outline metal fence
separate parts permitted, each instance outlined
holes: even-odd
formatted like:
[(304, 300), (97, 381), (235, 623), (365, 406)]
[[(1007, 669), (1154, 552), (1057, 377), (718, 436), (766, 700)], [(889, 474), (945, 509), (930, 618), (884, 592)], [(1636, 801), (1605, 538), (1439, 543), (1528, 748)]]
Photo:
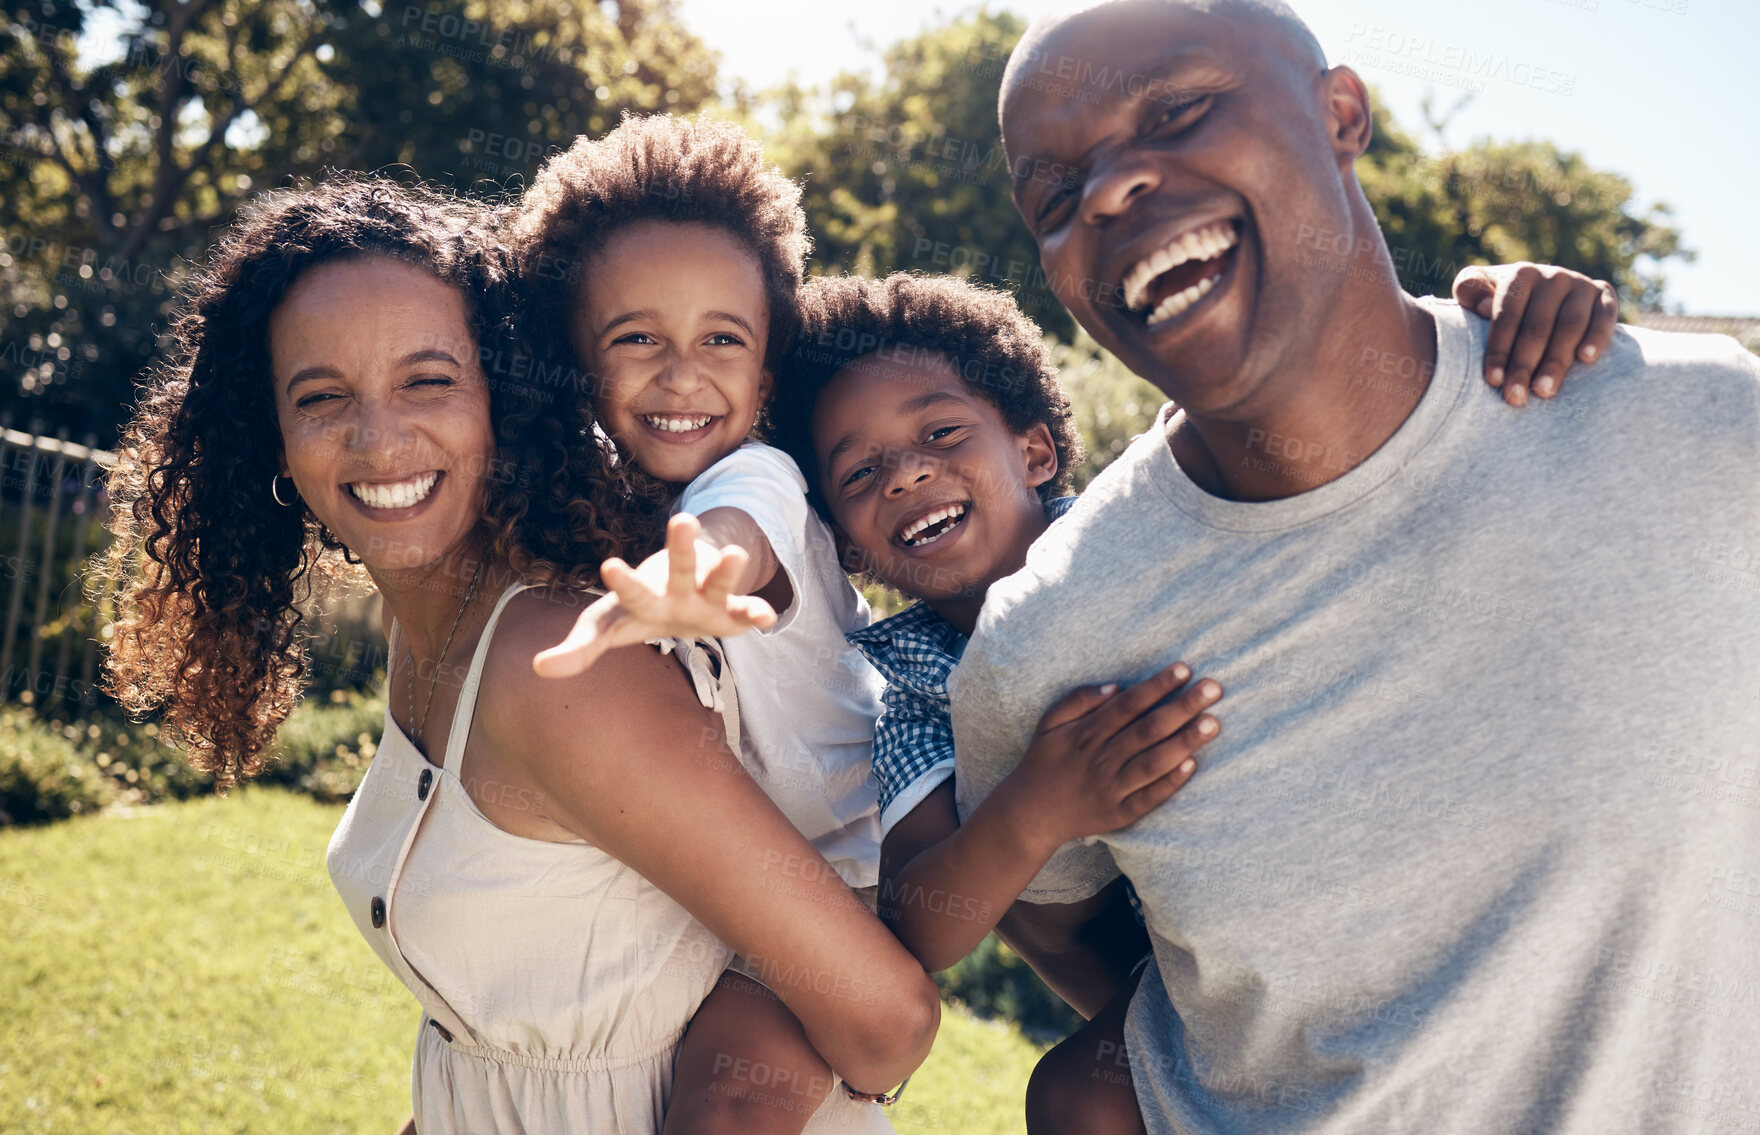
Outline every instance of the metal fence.
[[(41, 437), (34, 422), (28, 431), (14, 430), (8, 418), (0, 416), (0, 618), (0, 703), (11, 702), (74, 718), (87, 717), (93, 709), (114, 707), (96, 682), (100, 653), (114, 612), (108, 596), (94, 601), (86, 588), (92, 560), (108, 546), (106, 475), (117, 459), (112, 452), (96, 448), (92, 436), (77, 444), (64, 437)], [(369, 593), (307, 608), (307, 689), (313, 693), (372, 688), (381, 680), (386, 666), (384, 639), (378, 628), (377, 598)]]
[(10, 420), (0, 420), (0, 603), (4, 603), (4, 621), (0, 625), (0, 701), (14, 701), (38, 707), (65, 706), (94, 707), (99, 697), (95, 683), (100, 636), (109, 619), (86, 595), (85, 580), (90, 559), (108, 543), (109, 535), (102, 521), (107, 502), (103, 478), (116, 459), (111, 452), (95, 448), (94, 436), (74, 444), (66, 436), (50, 437), (12, 429)]

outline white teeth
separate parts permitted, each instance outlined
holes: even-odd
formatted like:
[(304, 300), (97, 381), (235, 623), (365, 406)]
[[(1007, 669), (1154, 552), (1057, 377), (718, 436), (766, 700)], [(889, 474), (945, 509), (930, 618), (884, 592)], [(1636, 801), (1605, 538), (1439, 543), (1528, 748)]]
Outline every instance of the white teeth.
[(409, 507), (425, 499), (438, 479), (439, 472), (431, 471), (402, 482), (383, 484), (351, 483), (347, 486), (355, 497), (370, 507), (385, 509)]
[[(948, 519), (962, 517), (967, 511), (965, 504), (955, 504), (932, 511), (911, 524), (901, 533), (900, 540), (910, 546), (920, 533)], [(938, 535), (923, 543), (929, 543), (940, 537)]]
[(1163, 248), (1140, 260), (1125, 276), (1123, 291), (1126, 304), (1131, 311), (1141, 310), (1147, 305), (1149, 286), (1154, 279), (1172, 268), (1193, 260), (1213, 260), (1237, 244), (1239, 237), (1231, 222), (1219, 222), (1199, 231), (1186, 233), (1171, 241)]
[(705, 427), (714, 419), (711, 415), (684, 416), (676, 415), (645, 415), (644, 420), (650, 427), (665, 432), (687, 432)]
[(1153, 326), (1173, 318), (1187, 310), (1213, 288), (1215, 282), (1214, 278), (1207, 278), (1163, 300), (1147, 318), (1147, 326)]

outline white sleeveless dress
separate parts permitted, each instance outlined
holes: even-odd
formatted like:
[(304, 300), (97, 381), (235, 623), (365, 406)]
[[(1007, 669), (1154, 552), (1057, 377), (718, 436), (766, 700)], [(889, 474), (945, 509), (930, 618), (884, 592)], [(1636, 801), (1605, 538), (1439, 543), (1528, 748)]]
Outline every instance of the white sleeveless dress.
[[(412, 1069), (412, 1109), (421, 1135), (503, 1132), (655, 1135), (661, 1128), (679, 1041), (691, 1017), (729, 962), (731, 951), (684, 909), (628, 866), (585, 841), (551, 842), (516, 836), (488, 821), (465, 791), (459, 773), (489, 641), (508, 600), (526, 586), (515, 584), (501, 595), (479, 640), (461, 693), (442, 765), (430, 764), (387, 713), (383, 740), (328, 847), (330, 877), (363, 936), (424, 1009)], [(852, 1102), (836, 1087), (808, 1125), (808, 1132), (891, 1131), (879, 1108)], [(667, 643), (688, 665), (700, 699), (737, 731), (732, 692), (716, 679), (708, 645)]]

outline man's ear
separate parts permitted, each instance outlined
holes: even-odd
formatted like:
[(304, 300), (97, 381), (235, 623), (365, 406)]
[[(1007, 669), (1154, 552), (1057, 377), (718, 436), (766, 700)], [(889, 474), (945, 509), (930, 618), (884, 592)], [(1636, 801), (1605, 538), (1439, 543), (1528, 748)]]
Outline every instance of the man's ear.
[(1349, 167), (1366, 152), (1372, 138), (1372, 108), (1366, 85), (1350, 67), (1340, 65), (1332, 68), (1321, 78), (1322, 94), (1326, 100), (1328, 136), (1342, 169)]
[(1028, 486), (1035, 489), (1055, 478), (1059, 472), (1057, 451), (1047, 424), (1035, 423), (1024, 433), (1017, 436), (1017, 441), (1021, 445)]

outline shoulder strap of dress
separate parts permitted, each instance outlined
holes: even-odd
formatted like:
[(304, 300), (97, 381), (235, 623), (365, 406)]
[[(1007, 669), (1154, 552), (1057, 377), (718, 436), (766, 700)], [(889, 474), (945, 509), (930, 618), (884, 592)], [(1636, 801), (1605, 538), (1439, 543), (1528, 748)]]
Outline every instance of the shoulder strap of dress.
[(510, 599), (521, 591), (528, 589), (533, 585), (516, 583), (509, 586), (499, 598), (478, 640), (464, 684), (459, 694), (442, 767), (455, 776), (459, 776), (463, 753), (474, 717), (474, 711), (480, 684), (483, 664), (497, 623)]
[(721, 643), (714, 639), (687, 639), (664, 638), (649, 641), (664, 654), (672, 653), (687, 670), (700, 704), (714, 712), (721, 720), (729, 748), (735, 755), (741, 752), (742, 736), (737, 694), (733, 675)]

